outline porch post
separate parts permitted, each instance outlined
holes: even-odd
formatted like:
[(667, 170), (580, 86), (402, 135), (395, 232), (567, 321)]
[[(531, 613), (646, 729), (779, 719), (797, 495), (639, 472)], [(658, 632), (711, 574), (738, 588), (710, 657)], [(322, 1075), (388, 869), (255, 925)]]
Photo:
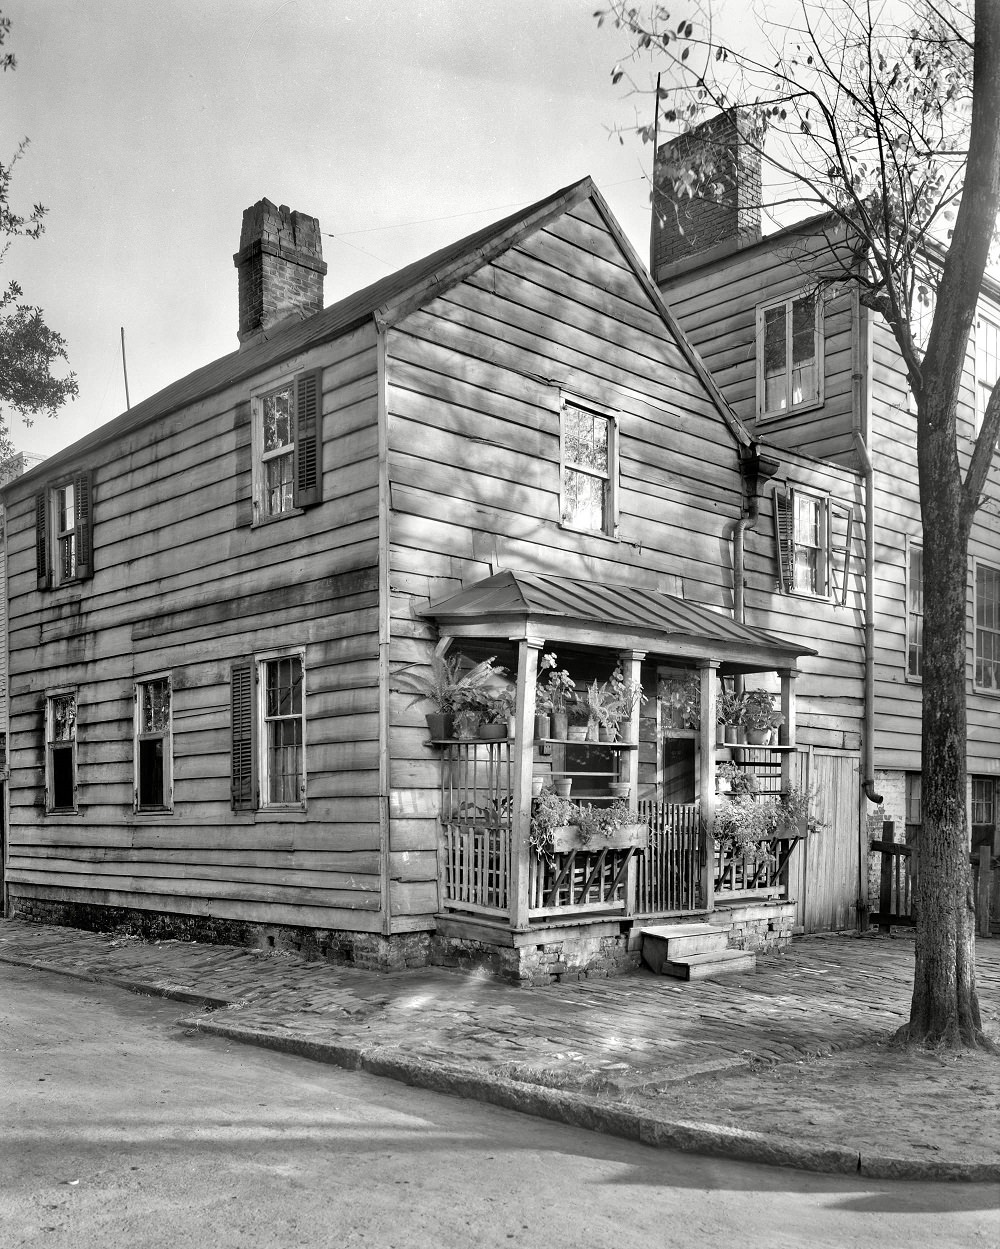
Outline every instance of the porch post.
[(718, 660), (700, 660), (697, 664), (700, 676), (700, 762), (698, 796), (703, 831), (701, 877), (701, 888), (706, 910), (714, 909), (714, 846), (716, 754), (717, 684)]
[(538, 658), (544, 643), (542, 638), (526, 637), (512, 640), (518, 641), (518, 662), (515, 717), (515, 740), (512, 748), (513, 778), (513, 796), (510, 895), (508, 911), (512, 927), (517, 930), (526, 930), (528, 926), (529, 827), (531, 815), (531, 782), (534, 758), (534, 727), (536, 682)]
[[(641, 676), (641, 664), (646, 655), (646, 651), (627, 650), (618, 652), (618, 661), (626, 681), (639, 685)], [(639, 756), (638, 748), (625, 751), (625, 766), (621, 774), (622, 780), (630, 784), (630, 806), (634, 809), (638, 800)], [(632, 711), (629, 723), (629, 742), (638, 743), (640, 739), (639, 732), (641, 712), (641, 705), (637, 702)]]
[[(784, 722), (779, 731), (779, 739), (785, 746), (794, 747), (796, 743), (796, 726), (794, 682), (799, 670), (793, 668), (779, 669), (781, 688), (781, 713), (784, 717)], [(795, 780), (796, 766), (795, 751), (789, 750), (781, 754), (781, 789), (787, 792)]]

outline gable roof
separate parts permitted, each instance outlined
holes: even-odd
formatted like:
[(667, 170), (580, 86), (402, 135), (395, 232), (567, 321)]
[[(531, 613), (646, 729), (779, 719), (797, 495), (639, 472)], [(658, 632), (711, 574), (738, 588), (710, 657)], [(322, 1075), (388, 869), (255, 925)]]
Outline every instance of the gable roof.
[(392, 324), (431, 299), (585, 199), (591, 199), (633, 271), (736, 440), (745, 447), (752, 441), (748, 431), (732, 410), (662, 297), (589, 175), (539, 201), (450, 244), (353, 293), (308, 318), (284, 322), (252, 345), (242, 347), (179, 379), (45, 460), (42, 466), (23, 475), (12, 487), (53, 472), (108, 442), (251, 377), (281, 361), (345, 334), (373, 317), (381, 329)]
[(436, 620), (442, 634), (515, 637), (537, 634), (552, 642), (595, 641), (599, 645), (624, 645), (646, 649), (649, 653), (720, 660), (726, 670), (745, 671), (795, 667), (798, 656), (817, 654), (814, 650), (742, 624), (725, 615), (664, 592), (636, 587), (511, 570), (493, 575), (423, 609), (419, 614)]

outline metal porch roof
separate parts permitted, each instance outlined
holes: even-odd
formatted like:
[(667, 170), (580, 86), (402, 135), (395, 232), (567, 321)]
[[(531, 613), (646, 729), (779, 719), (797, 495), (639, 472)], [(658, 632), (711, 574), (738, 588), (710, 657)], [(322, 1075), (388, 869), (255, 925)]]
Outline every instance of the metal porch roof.
[(659, 591), (517, 571), (504, 571), (477, 583), (444, 600), (432, 604), (420, 614), (435, 619), (445, 633), (486, 636), (486, 627), (509, 636), (522, 636), (537, 632), (549, 640), (580, 641), (588, 630), (614, 637), (617, 646), (627, 634), (633, 648), (667, 656), (672, 654), (719, 660), (740, 669), (795, 667), (797, 657), (817, 654), (814, 650), (739, 623), (712, 610)]

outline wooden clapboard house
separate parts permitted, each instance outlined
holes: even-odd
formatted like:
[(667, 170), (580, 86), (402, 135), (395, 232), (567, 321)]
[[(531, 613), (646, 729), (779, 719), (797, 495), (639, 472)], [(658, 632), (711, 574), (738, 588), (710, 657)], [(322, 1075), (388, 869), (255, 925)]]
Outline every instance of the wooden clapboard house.
[[(809, 888), (791, 835), (765, 863), (721, 861), (711, 839), (718, 762), (755, 763), (766, 787), (788, 789), (798, 764), (797, 731), (809, 741), (855, 746), (861, 709), (857, 574), (847, 558), (858, 483), (836, 463), (815, 469), (844, 502), (835, 596), (801, 615), (744, 609), (741, 574), (745, 533), (749, 580), (778, 576), (775, 558), (753, 538), (760, 497), (777, 468), (736, 420), (589, 178), (326, 308), (318, 222), (262, 200), (244, 215), (239, 268), (240, 348), (146, 400), (6, 487), (12, 694), (7, 889), (10, 912), (97, 927), (116, 923), (241, 940), (279, 939), (377, 967), (468, 960), (527, 981), (635, 961), (638, 925), (649, 917), (706, 915), (726, 904), (738, 943), (786, 941)], [(466, 667), (493, 656), (514, 699), (512, 735), (497, 741), (431, 739), (403, 674), (426, 672), (440, 638)], [(581, 690), (619, 671), (647, 691), (623, 728), (630, 742), (581, 742), (534, 732), (539, 656), (554, 652)], [(571, 779), (573, 796), (601, 809), (618, 784), (653, 830), (641, 845), (577, 845), (541, 858), (528, 846), (533, 777)], [(781, 742), (752, 751), (716, 747), (716, 700), (735, 684), (768, 684), (785, 715)], [(690, 687), (697, 674), (694, 713), (674, 722), (658, 690)]]
[[(819, 875), (836, 887), (845, 861), (860, 863), (860, 900), (864, 903), (869, 827), (879, 837), (883, 818), (893, 821), (897, 838), (916, 836), (920, 822), (922, 570), (915, 417), (905, 369), (888, 325), (851, 291), (818, 282), (830, 271), (830, 251), (844, 246), (844, 229), (827, 216), (816, 216), (761, 238), (759, 210), (760, 164), (739, 142), (731, 114), (707, 122), (700, 137), (731, 159), (721, 173), (728, 191), (724, 205), (684, 205), (653, 232), (651, 270), (667, 302), (742, 422), (763, 449), (783, 462), (762, 501), (758, 520), (747, 534), (747, 622), (784, 632), (789, 618), (818, 611), (831, 621), (824, 655), (831, 662), (848, 637), (868, 629), (867, 646), (851, 660), (856, 683), (847, 702), (840, 672), (834, 667), (800, 699), (800, 721), (821, 706), (844, 712), (844, 736), (800, 732), (799, 745), (811, 747), (804, 765), (849, 794), (848, 804), (824, 833), (809, 840), (802, 859), (820, 854), (832, 869)], [(969, 803), (972, 843), (993, 841), (997, 849), (1000, 794), (1000, 519), (993, 500), (1000, 496), (1000, 476), (995, 469), (971, 536), (968, 590), (968, 737)], [(1000, 370), (1000, 287), (985, 281), (960, 400), (960, 460), (967, 467), (986, 401)], [(867, 538), (868, 550), (852, 567), (863, 583), (855, 600), (841, 603), (838, 583), (813, 571), (840, 560), (847, 508), (852, 547)], [(807, 904), (832, 907), (832, 923), (849, 922), (849, 893), (827, 899), (818, 888)], [(659, 167), (670, 160), (671, 146), (663, 145)], [(773, 577), (772, 559), (782, 564), (778, 581)], [(846, 469), (839, 486), (829, 476)]]

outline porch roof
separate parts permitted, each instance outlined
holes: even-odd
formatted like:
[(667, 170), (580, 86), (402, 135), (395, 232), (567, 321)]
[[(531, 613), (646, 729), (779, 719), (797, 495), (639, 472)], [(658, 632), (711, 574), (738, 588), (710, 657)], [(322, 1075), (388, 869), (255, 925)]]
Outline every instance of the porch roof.
[(728, 671), (762, 671), (796, 667), (799, 656), (817, 654), (814, 650), (739, 623), (708, 608), (693, 604), (661, 591), (517, 571), (505, 571), (482, 580), (448, 598), (431, 604), (420, 614), (435, 619), (443, 635), (458, 637), (542, 637), (545, 641), (637, 650), (667, 658), (718, 661)]

